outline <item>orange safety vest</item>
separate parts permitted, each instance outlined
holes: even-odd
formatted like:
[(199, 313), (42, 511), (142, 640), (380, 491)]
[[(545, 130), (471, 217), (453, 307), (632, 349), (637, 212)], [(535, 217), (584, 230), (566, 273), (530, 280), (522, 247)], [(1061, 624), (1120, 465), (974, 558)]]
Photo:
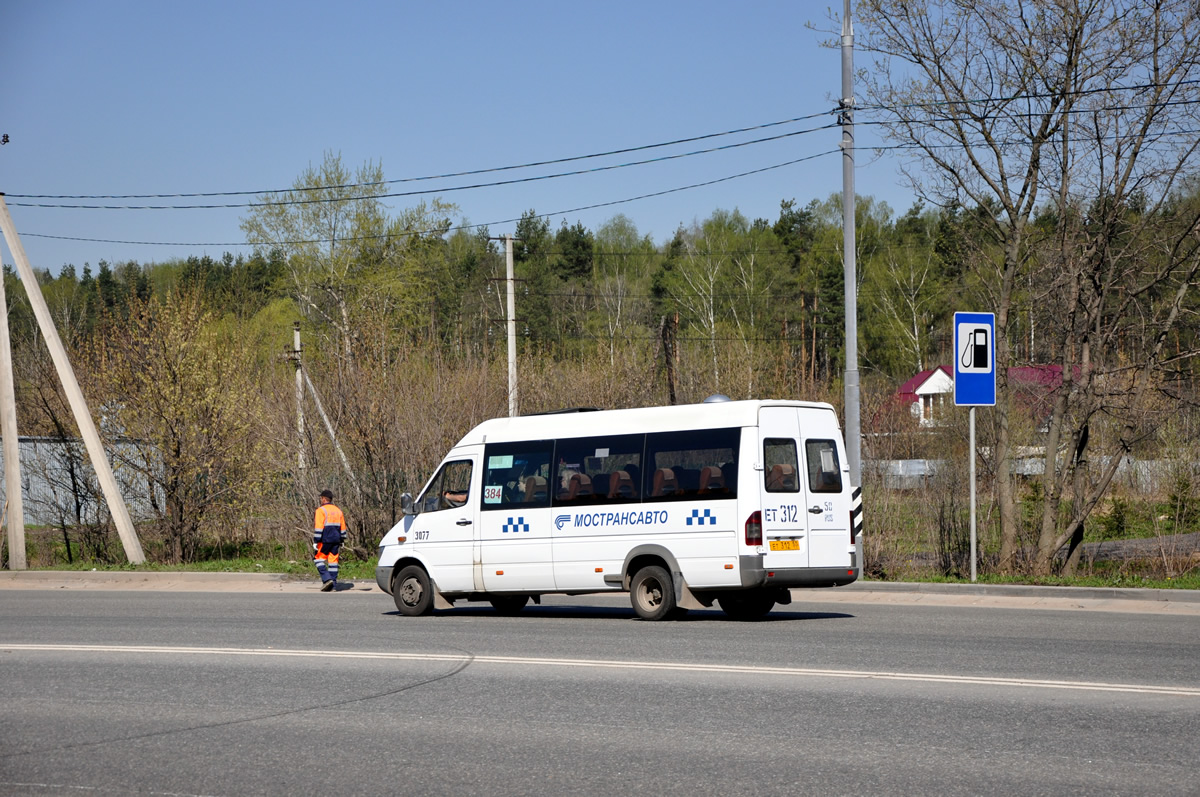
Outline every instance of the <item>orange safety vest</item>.
[(315, 512), (313, 539), (314, 543), (339, 544), (343, 541), (345, 535), (346, 527), (344, 516), (342, 510), (330, 502), (319, 507)]

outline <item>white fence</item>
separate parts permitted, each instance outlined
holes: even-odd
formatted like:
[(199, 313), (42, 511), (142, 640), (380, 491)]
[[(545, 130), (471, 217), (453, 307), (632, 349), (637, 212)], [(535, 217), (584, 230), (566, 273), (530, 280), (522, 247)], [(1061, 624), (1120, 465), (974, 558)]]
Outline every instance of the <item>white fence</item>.
[[(1140, 493), (1155, 493), (1173, 489), (1177, 478), (1184, 473), (1194, 480), (1200, 478), (1200, 463), (1187, 463), (1170, 460), (1137, 460), (1125, 456), (1118, 466), (1114, 482)], [(909, 460), (863, 460), (863, 472), (877, 476), (883, 488), (900, 490), (921, 488), (928, 485), (944, 467), (966, 467), (966, 462), (954, 462), (941, 459), (913, 459)], [(1020, 457), (1013, 461), (1012, 473), (1026, 477), (1040, 477), (1044, 470), (1044, 459), (1040, 457)], [(1111, 462), (1111, 457), (1097, 457), (1091, 461), (1092, 472), (1097, 473)]]
[[(71, 440), (64, 443), (60, 438), (40, 437), (21, 437), (19, 441), (23, 510), (25, 524), (55, 526), (62, 524), (74, 525), (79, 517), (85, 522), (94, 522), (108, 511), (102, 506), (103, 498), (98, 489), (95, 474), (84, 454), (84, 446), (81, 440)], [(119, 462), (122, 454), (133, 455), (133, 445), (120, 443), (109, 453), (120, 490), (134, 519), (150, 517), (153, 513), (146, 485), (137, 481), (128, 468), (121, 468)], [(0, 496), (5, 498), (6, 482), (0, 477)], [(4, 473), (3, 457), (0, 453), (0, 476)]]

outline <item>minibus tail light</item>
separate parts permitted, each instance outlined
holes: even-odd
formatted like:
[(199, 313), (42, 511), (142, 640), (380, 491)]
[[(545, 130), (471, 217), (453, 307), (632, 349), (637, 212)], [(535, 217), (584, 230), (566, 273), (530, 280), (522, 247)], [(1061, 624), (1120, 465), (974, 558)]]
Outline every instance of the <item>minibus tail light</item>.
[(760, 546), (763, 544), (761, 515), (761, 511), (754, 511), (748, 518), (745, 524), (745, 541), (748, 546)]

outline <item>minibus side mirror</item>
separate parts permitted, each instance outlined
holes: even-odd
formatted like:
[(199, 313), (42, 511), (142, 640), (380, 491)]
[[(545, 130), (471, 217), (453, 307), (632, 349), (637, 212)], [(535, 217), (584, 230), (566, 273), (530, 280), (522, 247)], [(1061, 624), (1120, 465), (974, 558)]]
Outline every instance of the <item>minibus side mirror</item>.
[(410, 493), (405, 492), (401, 495), (400, 500), (402, 511), (404, 515), (415, 515), (416, 513), (413, 498)]

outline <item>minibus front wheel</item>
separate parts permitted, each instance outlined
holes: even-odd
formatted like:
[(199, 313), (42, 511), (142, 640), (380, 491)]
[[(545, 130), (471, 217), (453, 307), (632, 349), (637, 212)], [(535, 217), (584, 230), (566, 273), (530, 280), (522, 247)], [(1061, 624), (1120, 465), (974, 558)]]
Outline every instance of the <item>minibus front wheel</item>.
[(428, 575), (424, 569), (418, 565), (409, 565), (398, 573), (393, 584), (393, 597), (398, 611), (405, 616), (420, 616), (430, 612), (433, 604), (433, 589)]
[(640, 568), (632, 578), (630, 585), (631, 602), (637, 615), (644, 620), (662, 620), (673, 616), (676, 605), (673, 583), (667, 570), (657, 565), (653, 565)]

